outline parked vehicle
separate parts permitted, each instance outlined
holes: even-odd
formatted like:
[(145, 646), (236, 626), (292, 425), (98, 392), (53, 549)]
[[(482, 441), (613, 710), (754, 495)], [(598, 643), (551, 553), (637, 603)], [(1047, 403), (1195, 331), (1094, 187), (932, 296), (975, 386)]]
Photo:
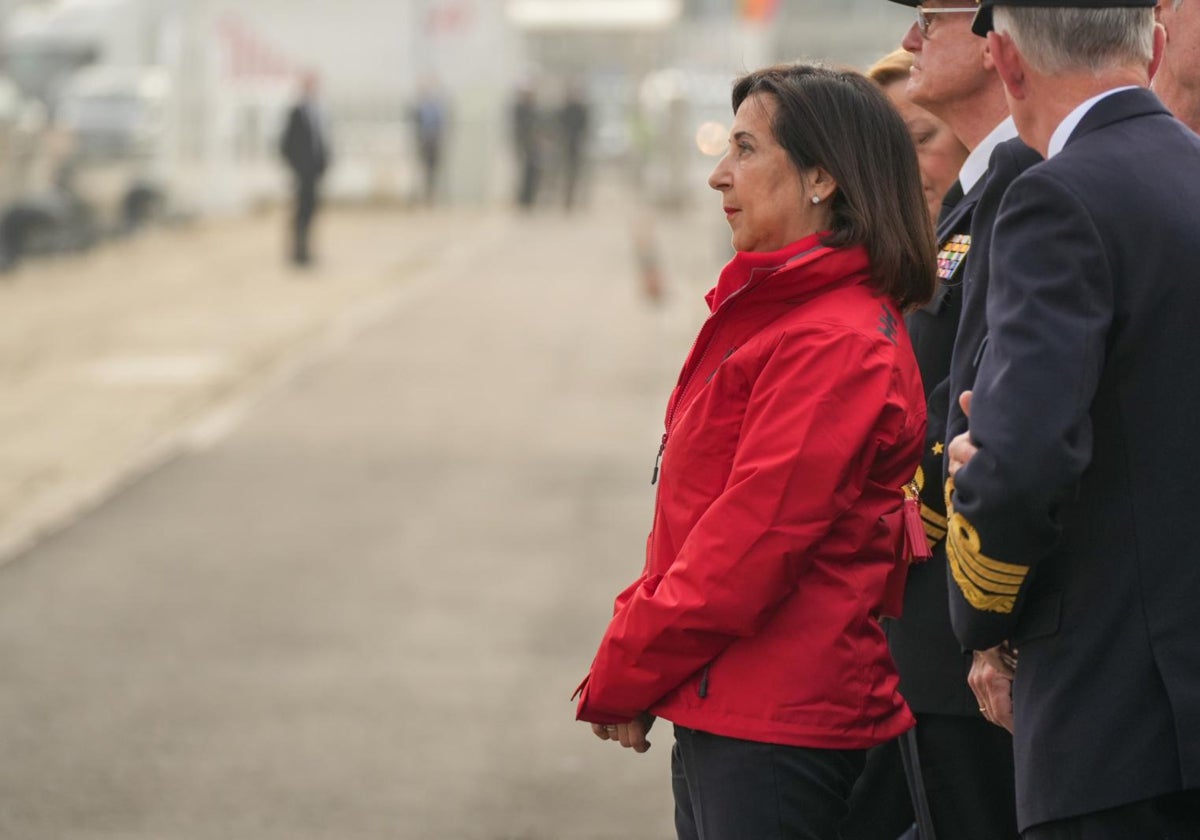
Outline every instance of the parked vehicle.
[(100, 237), (131, 232), (159, 215), (165, 208), (169, 175), (166, 166), (170, 77), (164, 68), (131, 68), (96, 65), (80, 69), (64, 86), (59, 95), (57, 122), (72, 140), (73, 148), (67, 163), (66, 186), (89, 211), (93, 234)]
[(71, 216), (72, 202), (59, 187), (59, 178), (69, 151), (69, 142), (63, 134), (50, 128), (45, 109), (39, 101), (26, 97), (15, 83), (6, 77), (0, 76), (0, 270), (11, 268), (24, 253), (62, 249), (71, 245), (65, 239), (62, 222)]
[[(85, 249), (106, 238), (128, 234), (156, 220), (244, 209), (280, 180), (273, 148), (274, 128), (247, 144), (242, 120), (264, 127), (279, 121), (292, 87), (290, 77), (235, 76), (225, 72), (220, 30), (212, 9), (157, 0), (56, 0), (15, 10), (8, 21), (0, 51), (19, 98), (40, 104), (45, 117), (38, 145), (45, 149), (41, 173), (0, 190), (0, 269), (9, 268), (31, 253)], [(6, 155), (0, 167), (29, 168)]]

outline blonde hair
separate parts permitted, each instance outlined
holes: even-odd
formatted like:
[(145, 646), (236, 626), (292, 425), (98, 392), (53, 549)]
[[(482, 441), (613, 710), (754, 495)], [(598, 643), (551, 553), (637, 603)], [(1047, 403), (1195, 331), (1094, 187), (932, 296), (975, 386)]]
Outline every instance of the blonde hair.
[(913, 65), (913, 55), (903, 48), (899, 48), (877, 60), (866, 72), (866, 76), (883, 89), (896, 82), (905, 80), (910, 76)]

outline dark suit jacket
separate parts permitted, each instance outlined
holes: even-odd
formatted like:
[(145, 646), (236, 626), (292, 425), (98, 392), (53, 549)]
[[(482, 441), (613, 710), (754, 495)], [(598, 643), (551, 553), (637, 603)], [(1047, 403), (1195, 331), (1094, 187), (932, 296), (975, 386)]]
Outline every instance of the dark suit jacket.
[(328, 138), (324, 137), (314, 124), (311, 111), (302, 104), (297, 104), (290, 110), (280, 144), (280, 151), (295, 175), (302, 180), (316, 181), (322, 176), (327, 167), (329, 160)]
[(1023, 828), (1200, 785), (1200, 552), (1185, 530), (1200, 511), (1200, 433), (1200, 157), (1200, 138), (1175, 121), (1151, 92), (1139, 88), (1106, 97), (1088, 113), (1060, 154), (1018, 176), (1003, 198), (992, 241), (987, 313), (989, 335), (976, 380), (970, 430), (980, 450), (954, 479), (948, 555), (956, 585), (950, 588), (954, 629), (965, 646), (984, 649), (1010, 637), (1021, 653), (1014, 690), (1018, 815)]
[[(951, 361), (948, 388), (949, 403), (945, 434), (947, 443), (966, 430), (969, 423), (958, 402), (959, 394), (974, 387), (981, 352), (987, 341), (986, 302), (989, 273), (989, 256), (995, 220), (1004, 194), (1014, 179), (1031, 166), (1042, 161), (1042, 156), (1019, 139), (1014, 138), (997, 145), (992, 154), (971, 227), (973, 254), (968, 260), (963, 280), (963, 306)], [(944, 471), (940, 479), (944, 484)]]
[(923, 461), (916, 480), (921, 490), (921, 513), (934, 557), (910, 567), (906, 584), (902, 618), (885, 622), (890, 650), (900, 673), (902, 694), (914, 712), (978, 716), (977, 704), (966, 682), (971, 656), (963, 653), (952, 632), (947, 606), (946, 560), (944, 545), (946, 519), (941, 477), (945, 432), (949, 363), (962, 305), (962, 277), (965, 272), (965, 260), (971, 248), (968, 238), (973, 212), (983, 189), (983, 178), (969, 193), (944, 206), (937, 234), (939, 246), (939, 286), (931, 303), (907, 315), (906, 322), (922, 376), (927, 404), (927, 430)]
[[(887, 623), (889, 645), (901, 676), (901, 691), (915, 712), (979, 717), (978, 704), (966, 681), (972, 660), (955, 638), (949, 619), (945, 544), (946, 524), (943, 482), (944, 447), (956, 433), (949, 426), (962, 386), (955, 390), (951, 358), (970, 320), (984, 325), (983, 299), (986, 292), (988, 246), (1000, 196), (1018, 173), (1042, 158), (1017, 139), (997, 145), (985, 175), (952, 206), (944, 207), (938, 227), (940, 288), (932, 303), (908, 316), (907, 323), (926, 388), (928, 425), (926, 446), (920, 476), (922, 516), (934, 556), (927, 562), (910, 567), (902, 619)], [(968, 311), (974, 301), (974, 319)]]

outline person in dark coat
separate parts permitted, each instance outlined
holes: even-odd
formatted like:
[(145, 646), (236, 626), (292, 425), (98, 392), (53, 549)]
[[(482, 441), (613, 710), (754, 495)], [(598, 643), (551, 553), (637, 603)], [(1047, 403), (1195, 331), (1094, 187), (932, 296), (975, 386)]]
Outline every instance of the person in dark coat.
[[(889, 749), (901, 752), (903, 776), (885, 766), (867, 765), (877, 776), (860, 779), (859, 808), (884, 830), (896, 820), (879, 814), (872, 803), (897, 799), (887, 788), (906, 787), (912, 793), (912, 810), (924, 838), (970, 838), (974, 840), (1010, 840), (1017, 836), (1011, 739), (1006, 731), (990, 725), (982, 716), (968, 682), (973, 657), (958, 644), (950, 623), (945, 545), (946, 519), (943, 491), (943, 462), (951, 397), (951, 360), (966, 324), (982, 320), (988, 269), (986, 249), (979, 242), (988, 239), (996, 208), (982, 200), (987, 191), (1001, 194), (1018, 172), (1041, 158), (1018, 141), (999, 77), (991, 70), (984, 43), (971, 32), (972, 13), (956, 0), (935, 0), (922, 5), (903, 42), (918, 69), (909, 77), (907, 98), (943, 120), (971, 151), (945, 199), (938, 226), (940, 288), (933, 301), (906, 318), (925, 384), (929, 422), (921, 474), (921, 514), (934, 557), (909, 569), (903, 616), (886, 624), (891, 651), (901, 675), (901, 691), (917, 716), (917, 727)], [(863, 829), (854, 833), (853, 840), (883, 840), (884, 835)], [(892, 0), (912, 7), (917, 0)], [(998, 166), (993, 151), (1006, 161)]]
[(419, 162), (423, 178), (423, 201), (428, 208), (433, 206), (437, 196), (439, 177), (449, 119), (449, 107), (437, 81), (431, 77), (423, 80), (411, 113)]
[(513, 145), (517, 163), (518, 177), (516, 200), (517, 206), (524, 210), (531, 210), (536, 200), (544, 162), (541, 119), (533, 86), (522, 86), (517, 92), (511, 111), (511, 124)]
[[(1200, 837), (1200, 625), (1194, 617), (1200, 590), (1200, 555), (1183, 537), (1200, 504), (1200, 486), (1188, 468), (1200, 462), (1200, 437), (1193, 431), (1200, 404), (1199, 332), (1200, 276), (1200, 138), (1172, 117), (1146, 86), (1163, 48), (1150, 0), (1075, 0), (1071, 8), (1043, 8), (1048, 0), (984, 2), (975, 21), (1001, 77), (1022, 139), (1047, 159), (1018, 176), (1001, 199), (991, 242), (986, 344), (982, 347), (973, 391), (962, 399), (970, 428), (950, 444), (947, 539), (952, 623), (962, 645), (978, 651), (1009, 641), (1017, 656), (1011, 698), (1019, 825), (1026, 840)], [(1002, 719), (1006, 696), (980, 695), (986, 717)]]
[(302, 79), (302, 94), (300, 99), (290, 110), (280, 144), (281, 154), (292, 172), (294, 181), (294, 198), (292, 222), (292, 261), (297, 265), (303, 266), (311, 263), (310, 232), (312, 222), (318, 208), (320, 182), (330, 162), (330, 150), (327, 126), (316, 102), (318, 83), (317, 77), (310, 73)]
[(571, 211), (575, 206), (579, 183), (584, 169), (588, 135), (590, 127), (590, 109), (581, 88), (576, 84), (572, 84), (568, 89), (558, 114), (558, 124), (562, 156), (563, 194), (565, 210)]

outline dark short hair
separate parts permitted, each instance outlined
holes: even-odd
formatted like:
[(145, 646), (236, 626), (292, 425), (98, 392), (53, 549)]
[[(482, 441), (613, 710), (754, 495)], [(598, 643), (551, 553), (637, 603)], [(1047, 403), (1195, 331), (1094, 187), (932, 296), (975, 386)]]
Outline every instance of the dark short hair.
[(877, 85), (857, 72), (808, 64), (775, 65), (746, 74), (734, 83), (732, 98), (734, 113), (749, 96), (764, 93), (774, 97), (777, 104), (772, 130), (776, 141), (784, 148), (799, 172), (818, 166), (828, 172), (838, 185), (832, 204), (833, 222), (823, 244), (831, 247), (864, 246), (869, 256), (873, 283), (878, 291), (890, 295), (903, 310), (920, 305), (931, 299), (936, 283), (936, 249), (913, 142), (904, 123)]

